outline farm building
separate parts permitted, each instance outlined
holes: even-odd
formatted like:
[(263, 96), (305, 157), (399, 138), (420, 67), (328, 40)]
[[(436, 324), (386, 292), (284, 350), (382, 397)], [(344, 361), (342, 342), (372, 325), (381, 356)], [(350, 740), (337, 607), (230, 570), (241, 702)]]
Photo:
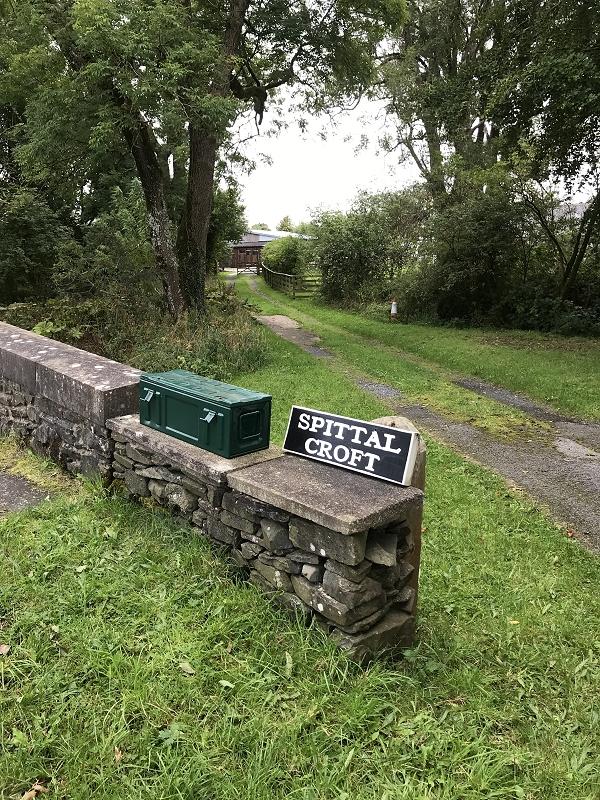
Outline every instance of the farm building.
[(238, 270), (259, 271), (261, 263), (261, 255), (262, 249), (265, 245), (274, 240), (286, 237), (298, 237), (300, 234), (284, 231), (272, 231), (255, 229), (247, 231), (243, 238), (232, 246), (230, 266)]

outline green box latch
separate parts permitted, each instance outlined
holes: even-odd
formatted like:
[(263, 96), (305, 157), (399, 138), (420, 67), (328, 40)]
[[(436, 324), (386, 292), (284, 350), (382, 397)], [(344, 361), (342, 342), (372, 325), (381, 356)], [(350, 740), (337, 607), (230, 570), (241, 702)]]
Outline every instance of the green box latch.
[(173, 370), (168, 372), (142, 375), (140, 379), (140, 421), (149, 427), (227, 458), (231, 458), (263, 449), (268, 448), (270, 436), (271, 396), (199, 376), (184, 370)]

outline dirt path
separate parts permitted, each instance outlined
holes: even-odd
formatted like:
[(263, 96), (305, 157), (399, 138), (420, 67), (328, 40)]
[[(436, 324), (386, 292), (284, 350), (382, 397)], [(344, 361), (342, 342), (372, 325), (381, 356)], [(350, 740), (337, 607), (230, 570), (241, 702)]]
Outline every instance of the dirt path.
[(273, 315), (269, 316), (255, 316), (257, 320), (268, 327), (275, 333), (282, 338), (295, 344), (305, 351), (319, 358), (328, 358), (332, 357), (332, 353), (324, 348), (318, 346), (319, 337), (307, 331), (296, 321), (284, 315)]
[[(576, 420), (561, 415), (552, 409), (536, 404), (529, 399), (479, 380), (467, 379), (456, 381), (461, 387), (519, 409), (550, 424), (552, 430), (546, 440), (501, 441), (470, 425), (449, 419), (424, 406), (403, 404), (400, 392), (392, 386), (356, 379), (358, 386), (388, 403), (395, 412), (411, 419), (423, 430), (476, 462), (493, 470), (515, 486), (524, 490), (537, 502), (546, 507), (557, 520), (567, 526), (586, 547), (600, 553), (600, 425)], [(319, 338), (286, 315), (257, 316), (257, 319), (278, 335), (318, 358), (331, 358), (334, 354), (319, 346)], [(253, 290), (260, 295), (260, 289), (256, 285)]]

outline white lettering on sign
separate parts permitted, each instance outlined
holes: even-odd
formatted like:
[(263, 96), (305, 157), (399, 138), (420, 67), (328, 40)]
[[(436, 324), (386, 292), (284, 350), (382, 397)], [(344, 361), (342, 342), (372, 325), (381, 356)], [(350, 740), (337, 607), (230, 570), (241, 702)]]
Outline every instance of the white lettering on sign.
[(415, 459), (418, 433), (355, 420), (309, 409), (293, 407), (284, 447), (286, 451), (394, 482), (406, 485), (405, 480), (411, 475)]
[(299, 417), (299, 421), (298, 425), (299, 429), (305, 431), (309, 429), (310, 425), (310, 414), (306, 413), (301, 413)]
[[(321, 459), (328, 460), (336, 463), (347, 464), (352, 467), (361, 467), (370, 472), (374, 471), (374, 463), (381, 461), (380, 457), (375, 453), (369, 453), (356, 448), (350, 448), (344, 445), (338, 445), (334, 447), (333, 443), (311, 437), (307, 439), (304, 446), (306, 453), (310, 456), (316, 456)], [(400, 451), (388, 451), (396, 453)]]

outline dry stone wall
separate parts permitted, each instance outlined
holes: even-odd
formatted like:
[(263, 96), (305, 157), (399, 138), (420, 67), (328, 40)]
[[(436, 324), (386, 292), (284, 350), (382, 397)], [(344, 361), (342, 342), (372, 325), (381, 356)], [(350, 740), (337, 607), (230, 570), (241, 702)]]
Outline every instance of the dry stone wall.
[[(49, 456), (73, 473), (101, 476), (135, 499), (149, 499), (189, 522), (191, 529), (226, 550), (251, 581), (283, 608), (321, 625), (339, 645), (361, 662), (382, 649), (406, 647), (413, 641), (417, 601), (426, 449), (421, 444), (411, 487), (405, 488), (283, 453), (276, 448), (227, 460), (141, 425), (137, 413), (139, 373), (128, 367), (0, 322), (0, 433), (13, 432), (39, 453)], [(376, 422), (405, 428), (411, 423), (399, 418), (384, 418)]]
[[(197, 533), (226, 549), (251, 581), (283, 608), (322, 625), (339, 645), (361, 662), (386, 647), (400, 648), (411, 644), (414, 633), (418, 579), (422, 505), (422, 492), (417, 488), (401, 488), (291, 456), (284, 456), (276, 449), (244, 457), (246, 463), (221, 458), (142, 426), (134, 416), (108, 421), (114, 442), (113, 476), (131, 498), (152, 498), (157, 504), (186, 519)], [(424, 451), (417, 462), (422, 473)]]
[(51, 458), (73, 474), (98, 475), (108, 482), (111, 478), (112, 444), (106, 426), (106, 420), (119, 414), (129, 413), (137, 409), (139, 372), (132, 368), (19, 328), (0, 322), (0, 434), (13, 433), (36, 452)]

